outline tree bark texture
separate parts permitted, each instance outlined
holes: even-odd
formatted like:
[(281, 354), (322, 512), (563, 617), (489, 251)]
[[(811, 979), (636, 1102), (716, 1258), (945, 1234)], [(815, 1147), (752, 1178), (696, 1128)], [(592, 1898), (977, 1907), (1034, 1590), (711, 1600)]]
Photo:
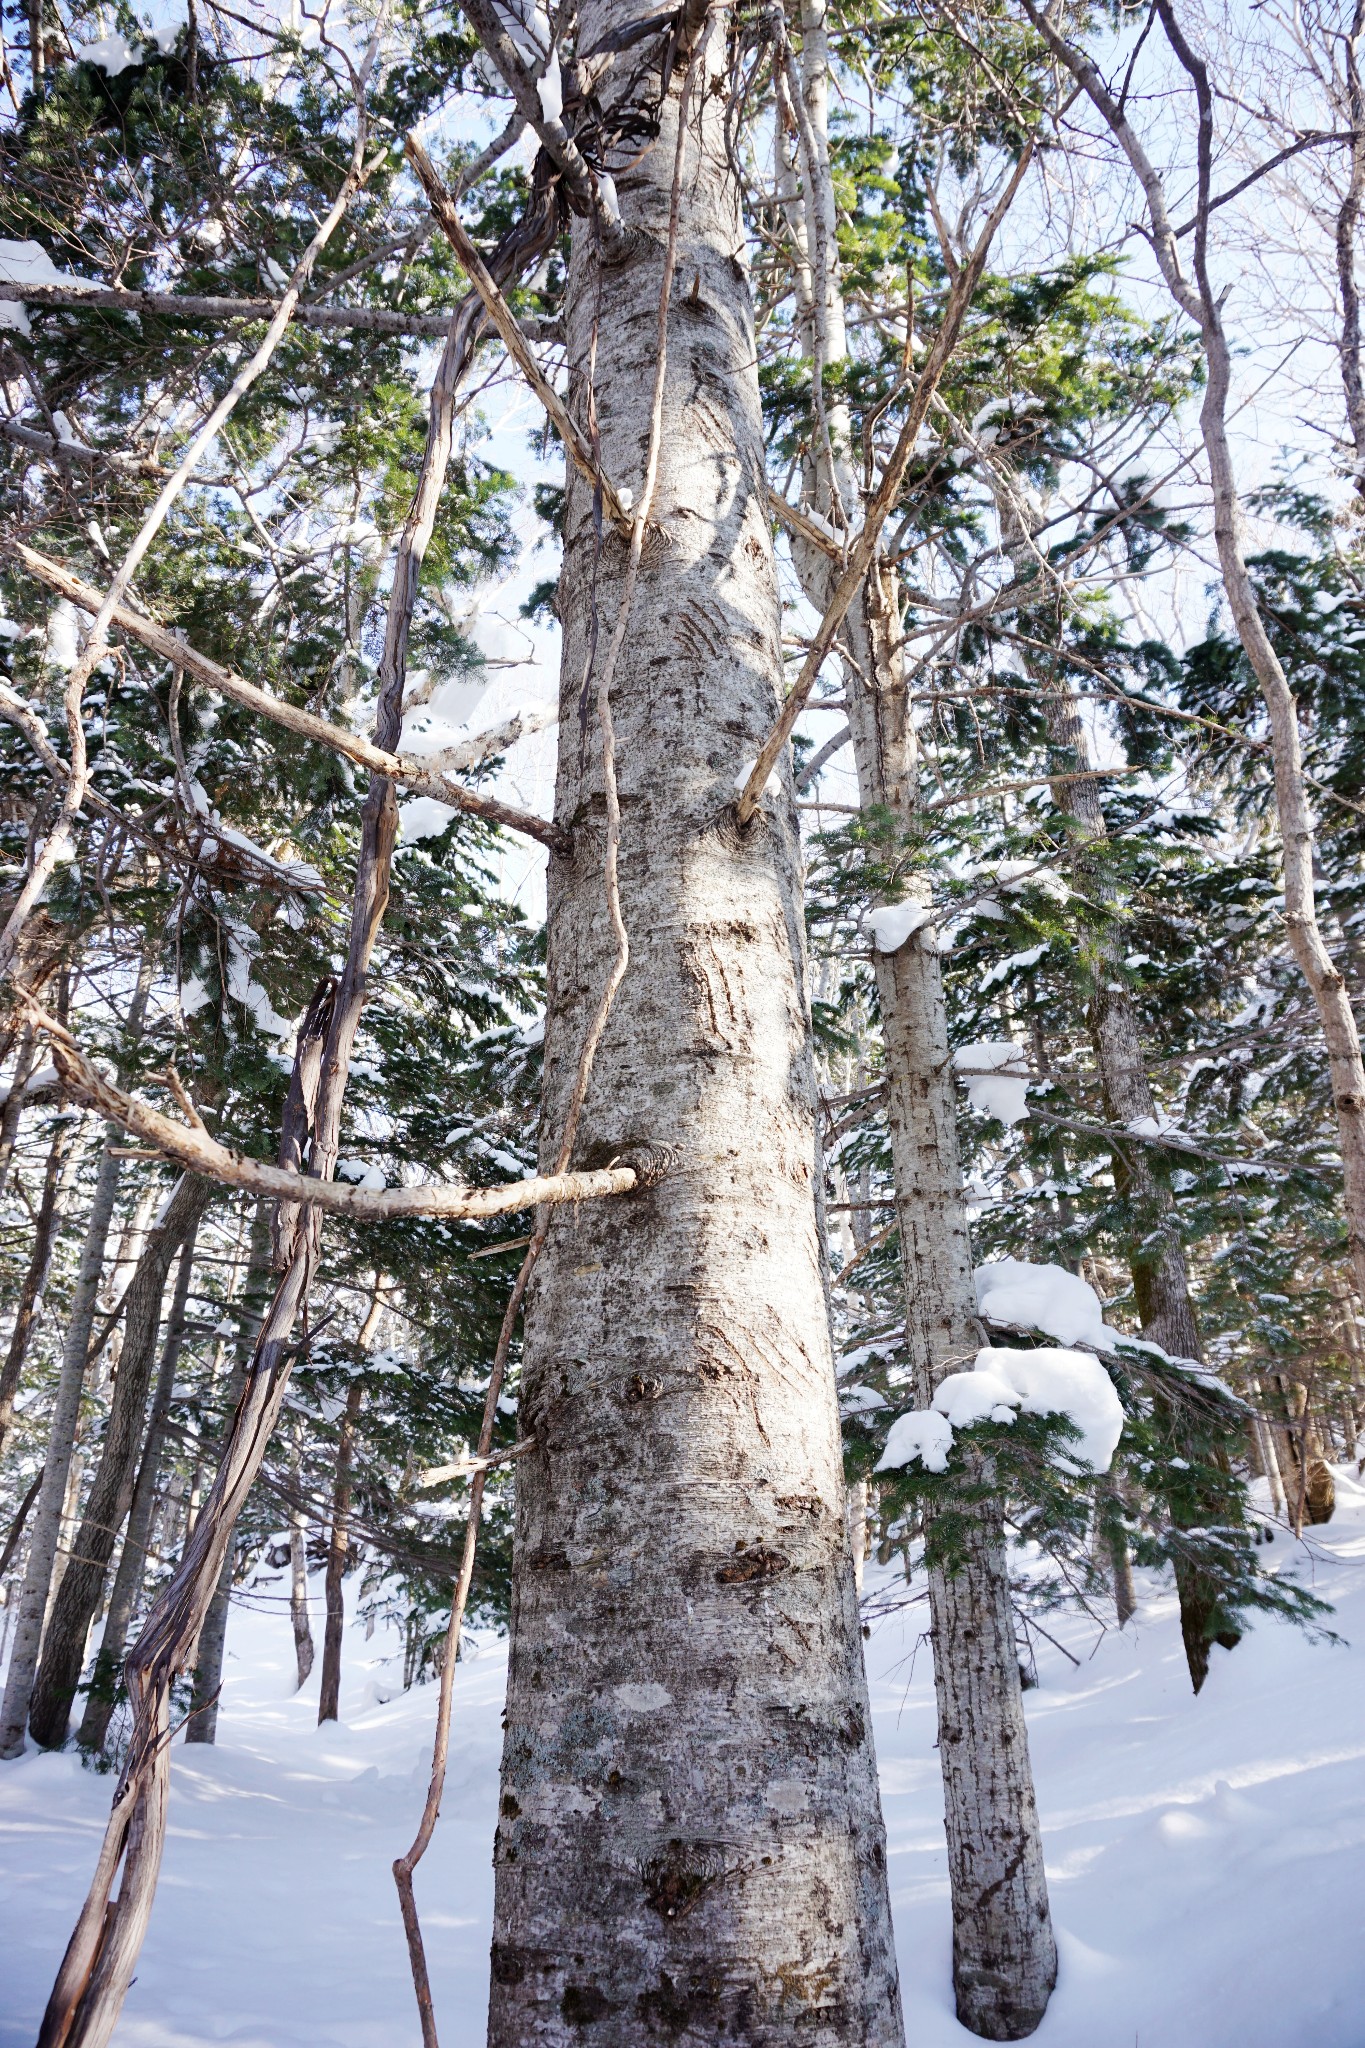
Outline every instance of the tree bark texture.
[(356, 1427), (363, 1398), (363, 1382), (354, 1378), (348, 1389), (340, 1426), (333, 1492), (332, 1521), (325, 1576), (325, 1626), (318, 1713), (318, 1723), (338, 1719), (344, 1622), (344, 1581), (349, 1545), (349, 1517), (352, 1487), (352, 1467)]
[(27, 1083), (35, 1065), (37, 1049), (34, 1030), (26, 1024), (20, 1034), (16, 1052), (15, 1065), (3, 1106), (0, 1110), (0, 1193), (5, 1189), (23, 1110)]
[[(309, 1609), (307, 1558), (307, 1516), (304, 1507), (297, 1500), (290, 1509), (290, 1566), (291, 1578), (290, 1607), (296, 1657), (297, 1687), (301, 1689), (310, 1676), (315, 1656)], [(291, 1464), (291, 1477), (296, 1493), (301, 1485), (297, 1442)]]
[(119, 1561), (77, 1739), (82, 1750), (92, 1752), (103, 1747), (113, 1709), (119, 1667), (143, 1582), (162, 1449), (184, 1337), (197, 1231), (194, 1224), (184, 1242), (164, 1338), (148, 1424)]
[[(1097, 783), (1084, 776), (1055, 786), (1055, 801), (1069, 819), (1065, 830), (1072, 861), (1088, 900), (1110, 912), (1094, 939), (1091, 965), (1090, 1028), (1108, 1121), (1120, 1127), (1156, 1122), (1157, 1108), (1146, 1067), (1135, 1008), (1124, 979), (1125, 950), (1112, 883), (1104, 870), (1101, 850), (1109, 834)], [(1112, 1149), (1115, 1186), (1127, 1199), (1134, 1229), (1128, 1257), (1143, 1336), (1176, 1358), (1204, 1360), (1173, 1194), (1154, 1170), (1147, 1147), (1134, 1143)], [(1176, 1540), (1173, 1561), (1187, 1664), (1196, 1695), (1206, 1679), (1212, 1642), (1232, 1650), (1242, 1637), (1222, 1604), (1218, 1584)], [(1090, 768), (1089, 745), (1073, 694), (1056, 686), (1043, 699), (1048, 734), (1068, 765), (1082, 771)], [(1226, 1514), (1225, 1504), (1209, 1502), (1192, 1487), (1180, 1487), (1167, 1494), (1172, 1528), (1202, 1528)], [(1158, 1414), (1176, 1456), (1190, 1447), (1184, 1419), (1174, 1402), (1159, 1396)]]
[(25, 1361), (46, 1288), (61, 1223), (63, 1200), (69, 1185), (68, 1160), (73, 1161), (72, 1147), (80, 1117), (70, 1112), (58, 1120), (49, 1147), (29, 1264), (22, 1284), (4, 1368), (0, 1373), (0, 1454), (13, 1424), (14, 1407)]
[(70, 1710), (80, 1678), (90, 1626), (100, 1604), (109, 1562), (132, 1500), (137, 1460), (144, 1434), (149, 1386), (160, 1327), (162, 1301), (172, 1261), (189, 1233), (195, 1230), (213, 1195), (212, 1184), (186, 1174), (175, 1187), (161, 1221), (150, 1233), (125, 1297), (123, 1343), (99, 1461), (65, 1573), (46, 1626), (40, 1664), (30, 1706), (30, 1731), (42, 1746), (59, 1748), (66, 1739)]
[(67, 1491), (100, 1279), (122, 1164), (116, 1149), (122, 1134), (110, 1124), (99, 1161), (83, 1249), (73, 1293), (60, 1373), (49, 1428), (49, 1442), (40, 1491), (33, 1515), (27, 1568), (17, 1608), (14, 1638), (0, 1719), (0, 1759), (23, 1754), (28, 1714)]
[[(576, 1155), (604, 1161), (635, 1145), (677, 1148), (670, 1172), (614, 1208), (555, 1212), (527, 1297), (522, 1429), (537, 1447), (518, 1463), (515, 1570), (488, 2035), (491, 2048), (631, 2046), (657, 2038), (894, 2048), (903, 2043), (880, 1814), (844, 1503), (837, 1405), (816, 1227), (813, 1086), (795, 815), (785, 787), (742, 833), (733, 819), (735, 783), (775, 721), (783, 677), (752, 320), (735, 186), (725, 152), (719, 38), (691, 97), (701, 125), (684, 167), (656, 508), (613, 693), (622, 810), (621, 891), (633, 958), (597, 1054)], [(606, 641), (626, 570), (625, 542), (596, 536), (591, 491), (570, 476), (560, 597), (564, 633), (557, 819), (575, 830), (572, 857), (551, 862), (543, 1152), (554, 1155), (582, 1041), (615, 950), (603, 898), (604, 797), (595, 732), (578, 721), (599, 618)], [(600, 262), (588, 227), (574, 226), (567, 313), (572, 409), (586, 420), (591, 359), (605, 470), (635, 488), (645, 459), (680, 82), (664, 98), (659, 142), (619, 177), (625, 248)], [(594, 0), (581, 17), (584, 46), (644, 15), (638, 0)]]
[[(194, 1666), (190, 1711), (185, 1730), (185, 1743), (215, 1743), (235, 1559), (235, 1551), (230, 1530), (213, 1592), (200, 1630)], [(260, 1201), (253, 1214), (241, 1319), (225, 1395), (225, 1408), (230, 1428), (237, 1415), (269, 1295), (270, 1226), (268, 1205)], [(238, 1516), (232, 1515), (233, 1530)]]
[[(952, 1571), (931, 1563), (928, 1576), (953, 1925), (953, 1971), (958, 2019), (984, 2039), (1019, 2040), (1037, 2029), (1055, 1983), (1057, 1965), (1021, 1691), (1001, 1504), (987, 1500), (966, 1511), (960, 1557)], [(980, 1346), (940, 962), (930, 927), (891, 954), (874, 951), (907, 1319), (907, 1349), (921, 1407), (946, 1375), (967, 1366)], [(876, 561), (845, 622), (845, 689), (861, 807), (889, 812), (906, 833), (915, 828), (916, 756), (893, 576)], [(804, 242), (811, 280), (809, 318), (817, 366), (847, 357), (843, 301), (837, 274), (837, 219), (828, 156), (828, 60), (822, 0), (805, 0), (797, 118), (804, 197), (790, 209), (796, 236)], [(846, 407), (822, 407), (828, 452), (810, 464), (817, 511), (852, 513), (860, 497)], [(825, 555), (798, 539), (792, 555), (808, 597), (823, 612), (838, 572)]]
[[(953, 1911), (955, 2003), (961, 2024), (988, 2040), (1024, 2039), (1040, 2024), (1056, 1980), (1057, 1962), (1029, 1753), (1010, 1591), (1002, 1504), (989, 1500), (954, 1512), (964, 1520), (962, 1556), (953, 1569), (931, 1563), (928, 1572), (938, 1723)], [(907, 1311), (907, 1346), (919, 1406), (926, 1408), (943, 1377), (968, 1367), (983, 1338), (976, 1311), (940, 959), (928, 927), (893, 953), (874, 955), (885, 1052), (887, 1100)], [(890, 704), (849, 672), (849, 709), (863, 805), (881, 803), (905, 818), (877, 727), (899, 717)]]

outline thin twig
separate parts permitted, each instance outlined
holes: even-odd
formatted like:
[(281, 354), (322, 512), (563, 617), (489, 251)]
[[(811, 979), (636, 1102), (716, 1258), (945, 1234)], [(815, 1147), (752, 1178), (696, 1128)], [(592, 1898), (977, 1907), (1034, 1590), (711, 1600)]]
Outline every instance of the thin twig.
[(740, 824), (746, 824), (756, 812), (770, 777), (811, 692), (852, 602), (863, 589), (886, 520), (897, 500), (917, 440), (939, 382), (951, 358), (984, 269), (996, 231), (1012, 203), (1033, 156), (1033, 142), (1030, 137), (971, 254), (954, 281), (940, 324), (917, 382), (898, 439), (877, 490), (867, 508), (863, 526), (849, 553), (803, 667), (755, 761), (736, 805)]

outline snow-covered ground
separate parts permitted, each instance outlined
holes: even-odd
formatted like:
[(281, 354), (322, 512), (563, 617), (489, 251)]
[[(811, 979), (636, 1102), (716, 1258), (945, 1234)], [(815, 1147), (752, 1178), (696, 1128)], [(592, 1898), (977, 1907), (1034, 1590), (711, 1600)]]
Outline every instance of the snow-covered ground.
[[(1065, 1618), (1052, 1631), (1081, 1662), (1038, 1640), (1039, 1687), (1027, 1702), (1061, 1963), (1059, 1987), (1037, 2041), (1041, 2048), (1365, 2048), (1365, 1492), (1341, 1471), (1338, 1516), (1296, 1563), (1333, 1605), (1346, 1648), (1314, 1646), (1281, 1625), (1262, 1623), (1232, 1656), (1218, 1651), (1202, 1698), (1189, 1694), (1172, 1596), (1148, 1584), (1137, 1622), (1121, 1635)], [(389, 1863), (410, 1840), (425, 1789), (434, 1689), (398, 1695), (391, 1641), (350, 1631), (341, 1725), (316, 1729), (316, 1684), (291, 1697), (292, 1641), (284, 1605), (235, 1611), (217, 1748), (177, 1751), (168, 1851), (153, 1924), (115, 2047), (410, 2048), (418, 2033)], [(914, 2048), (971, 2042), (952, 2017), (947, 1896), (929, 1657), (918, 1641), (925, 1610), (917, 1604), (879, 1623), (868, 1645), (908, 2038)], [(0, 2045), (27, 2048), (95, 1855), (111, 1784), (60, 1754), (0, 1767)], [(479, 2048), (483, 2035), (503, 1650), (492, 1641), (457, 1674), (454, 1751), (442, 1822), (418, 1881), (443, 2048)]]

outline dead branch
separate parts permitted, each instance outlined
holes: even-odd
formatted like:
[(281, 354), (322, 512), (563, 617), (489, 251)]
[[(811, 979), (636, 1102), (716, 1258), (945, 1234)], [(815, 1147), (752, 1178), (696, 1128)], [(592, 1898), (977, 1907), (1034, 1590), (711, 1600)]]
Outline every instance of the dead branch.
[[(412, 758), (391, 753), (257, 687), (181, 640), (169, 629), (122, 603), (114, 607), (111, 623), (150, 652), (182, 669), (218, 694), (406, 788), (536, 839), (561, 855), (568, 850), (568, 835), (554, 824), (450, 780), (450, 770), (465, 763), (453, 761), (439, 769)], [(0, 536), (0, 547), (40, 581), (86, 611), (98, 611), (101, 594), (63, 567), (17, 540)], [(49, 767), (67, 774), (67, 768), (49, 747), (42, 756)], [(2, 707), (20, 722), (12, 707), (23, 709), (22, 701), (7, 694)], [(38, 741), (27, 724), (23, 728), (37, 747)]]

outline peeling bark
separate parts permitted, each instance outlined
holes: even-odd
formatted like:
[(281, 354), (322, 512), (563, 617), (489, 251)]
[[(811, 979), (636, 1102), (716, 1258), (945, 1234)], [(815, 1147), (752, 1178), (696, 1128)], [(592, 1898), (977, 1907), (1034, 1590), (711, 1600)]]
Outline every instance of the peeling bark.
[(99, 1460), (80, 1527), (45, 1630), (41, 1660), (30, 1705), (30, 1730), (36, 1741), (49, 1748), (65, 1742), (71, 1706), (84, 1662), (86, 1641), (102, 1595), (109, 1562), (133, 1496), (136, 1461), (144, 1430), (148, 1390), (160, 1324), (160, 1311), (171, 1264), (187, 1234), (196, 1228), (213, 1195), (212, 1185), (185, 1174), (169, 1201), (162, 1222), (153, 1230), (128, 1288), (124, 1318), (124, 1338)]
[(175, 1376), (183, 1346), (190, 1284), (193, 1270), (197, 1226), (192, 1227), (181, 1254), (143, 1449), (119, 1562), (77, 1738), (81, 1750), (92, 1752), (103, 1747), (112, 1713), (120, 1663), (144, 1578), (161, 1452), (174, 1389)]

